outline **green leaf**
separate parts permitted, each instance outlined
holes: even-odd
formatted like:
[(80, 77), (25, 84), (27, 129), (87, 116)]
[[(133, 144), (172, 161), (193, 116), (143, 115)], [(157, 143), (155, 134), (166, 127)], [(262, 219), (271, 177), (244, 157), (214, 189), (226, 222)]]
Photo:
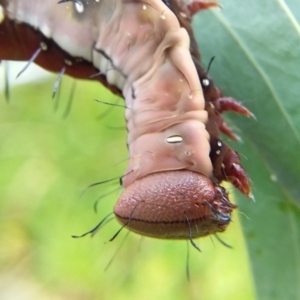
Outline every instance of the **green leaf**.
[(255, 285), (257, 299), (300, 299), (300, 161), (299, 157), (300, 145), (300, 102), (299, 95), (300, 73), (300, 8), (299, 1), (262, 1), (258, 0), (248, 1), (225, 0), (221, 2), (223, 9), (201, 13), (195, 18), (194, 27), (196, 36), (201, 48), (203, 63), (207, 63), (212, 56), (217, 56), (210, 71), (216, 84), (226, 96), (231, 96), (241, 101), (255, 114), (257, 120), (238, 117), (230, 114), (226, 115), (228, 121), (236, 130), (243, 140), (242, 144), (231, 144), (241, 155), (243, 164), (247, 170), (252, 182), (252, 187), (256, 202), (252, 204), (241, 195), (237, 195), (240, 211), (246, 214), (248, 218), (240, 216), (242, 223)]

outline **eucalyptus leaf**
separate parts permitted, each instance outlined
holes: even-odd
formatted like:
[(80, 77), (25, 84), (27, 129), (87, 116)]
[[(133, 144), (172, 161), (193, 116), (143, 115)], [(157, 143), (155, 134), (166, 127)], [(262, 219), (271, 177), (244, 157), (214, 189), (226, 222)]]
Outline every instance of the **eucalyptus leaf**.
[(229, 114), (226, 115), (227, 120), (236, 130), (243, 140), (241, 144), (230, 143), (240, 154), (244, 165), (251, 179), (253, 192), (256, 202), (252, 203), (237, 193), (240, 210), (246, 214), (249, 219), (241, 217), (242, 224), (249, 253), (249, 257), (254, 279), (257, 299), (300, 299), (300, 160), (299, 156), (300, 146), (300, 100), (299, 96), (300, 76), (300, 4), (297, 0), (285, 1), (246, 1), (242, 3), (235, 0), (223, 0), (221, 10), (212, 10), (199, 14), (195, 19), (193, 25), (197, 39), (201, 47), (203, 63), (208, 62), (211, 56), (217, 56), (210, 72), (217, 86), (222, 89), (223, 93), (239, 100), (251, 110), (257, 119), (247, 119)]

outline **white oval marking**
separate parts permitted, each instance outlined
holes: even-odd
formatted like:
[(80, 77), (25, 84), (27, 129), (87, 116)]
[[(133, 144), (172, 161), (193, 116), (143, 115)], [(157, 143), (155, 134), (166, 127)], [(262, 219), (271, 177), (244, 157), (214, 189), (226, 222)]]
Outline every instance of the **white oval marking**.
[(75, 3), (75, 8), (78, 13), (83, 13), (84, 11), (84, 5), (81, 3), (83, 2), (77, 1)]
[(164, 20), (166, 19), (166, 16), (162, 13), (160, 16), (161, 19)]
[(71, 66), (73, 65), (71, 64), (73, 64), (71, 60), (67, 59), (64, 60), (64, 61), (66, 65)]
[(46, 43), (42, 42), (40, 42), (40, 46), (43, 51), (49, 50), (48, 49), (48, 47)]
[(174, 136), (169, 136), (166, 140), (168, 143), (173, 144), (177, 143), (181, 143), (183, 140), (182, 136), (178, 135), (172, 135)]
[(203, 79), (202, 82), (203, 86), (208, 87), (210, 84), (210, 80), (206, 78), (207, 79)]
[(222, 142), (220, 141), (218, 141), (217, 144), (219, 147), (222, 147)]

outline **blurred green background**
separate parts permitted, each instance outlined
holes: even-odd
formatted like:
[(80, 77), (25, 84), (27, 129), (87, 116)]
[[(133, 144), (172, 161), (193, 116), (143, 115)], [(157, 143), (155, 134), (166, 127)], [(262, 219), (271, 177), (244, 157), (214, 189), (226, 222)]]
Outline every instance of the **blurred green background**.
[[(126, 236), (126, 229), (112, 242), (107, 242), (120, 227), (115, 220), (109, 223), (92, 238), (72, 239), (71, 235), (84, 233), (95, 225), (111, 211), (119, 193), (117, 182), (91, 188), (80, 198), (81, 193), (89, 184), (122, 175), (127, 163), (126, 135), (123, 108), (105, 106), (92, 100), (97, 98), (112, 103), (123, 102), (96, 83), (76, 81), (74, 101), (69, 115), (64, 119), (74, 80), (64, 76), (58, 99), (51, 100), (51, 90), (56, 76), (43, 81), (34, 80), (31, 84), (11, 88), (10, 103), (6, 103), (2, 92), (0, 104), (0, 158), (1, 162), (0, 187), (0, 299), (179, 299), (254, 299), (246, 251), (236, 211), (227, 232), (219, 236), (227, 243), (233, 246), (233, 250), (223, 246), (214, 237), (197, 240), (201, 253), (190, 247), (190, 265), (191, 281), (187, 282), (186, 271), (187, 242), (178, 241), (161, 241), (130, 234), (106, 271), (105, 269)], [(93, 209), (94, 202), (102, 195), (114, 190), (109, 196), (99, 201), (97, 214)]]

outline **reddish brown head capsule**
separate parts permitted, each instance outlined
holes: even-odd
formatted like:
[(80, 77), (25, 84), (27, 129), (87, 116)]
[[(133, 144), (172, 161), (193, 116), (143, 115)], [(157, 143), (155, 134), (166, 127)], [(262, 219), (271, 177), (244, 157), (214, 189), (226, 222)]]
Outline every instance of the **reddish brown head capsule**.
[(139, 234), (164, 239), (187, 239), (200, 237), (224, 231), (231, 220), (231, 212), (236, 206), (230, 203), (228, 199), (225, 191), (222, 187), (213, 184), (209, 178), (201, 174), (184, 170), (182, 171), (172, 171), (155, 173), (144, 177), (134, 182), (125, 189), (114, 208), (114, 212), (119, 222), (127, 228)]

